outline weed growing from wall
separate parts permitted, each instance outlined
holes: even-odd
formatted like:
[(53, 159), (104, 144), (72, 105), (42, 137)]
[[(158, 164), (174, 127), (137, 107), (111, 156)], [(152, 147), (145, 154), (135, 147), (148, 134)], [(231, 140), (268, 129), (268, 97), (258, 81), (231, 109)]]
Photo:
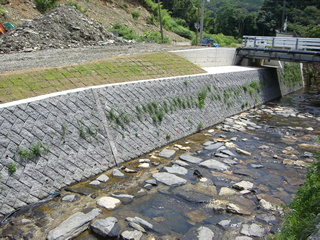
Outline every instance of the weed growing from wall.
[(11, 162), (8, 169), (9, 173), (12, 174), (15, 172), (16, 172), (16, 165), (12, 162)]
[(37, 142), (36, 144), (31, 146), (29, 149), (17, 148), (16, 153), (20, 158), (21, 159), (31, 159), (35, 157), (41, 156), (42, 149), (43, 150), (47, 152), (49, 152), (50, 151), (48, 147), (43, 146), (41, 142)]
[(205, 105), (205, 100), (207, 96), (207, 91), (209, 90), (205, 87), (203, 87), (201, 91), (197, 94), (198, 98), (198, 104), (199, 108), (203, 108)]

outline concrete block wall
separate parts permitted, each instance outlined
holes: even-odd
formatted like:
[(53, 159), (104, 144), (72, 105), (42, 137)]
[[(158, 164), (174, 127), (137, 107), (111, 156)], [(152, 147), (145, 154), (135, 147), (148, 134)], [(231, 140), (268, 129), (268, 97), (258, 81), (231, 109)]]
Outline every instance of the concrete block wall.
[[(105, 171), (110, 168), (149, 152), (170, 142), (192, 134), (198, 131), (200, 123), (206, 128), (220, 122), (227, 117), (264, 102), (281, 96), (276, 69), (253, 69), (248, 71), (214, 74), (207, 74), (141, 81), (101, 86), (58, 93), (27, 100), (0, 105), (0, 171), (1, 175), (0, 202), (0, 218), (18, 208), (37, 201), (62, 188)], [(41, 156), (37, 156), (30, 159), (24, 159), (17, 153), (19, 149), (28, 149), (39, 142), (50, 151), (41, 150)], [(162, 121), (154, 121), (153, 114), (144, 111), (143, 106), (147, 108), (156, 106), (158, 110), (163, 109), (164, 115)], [(245, 86), (253, 82), (261, 84), (261, 88), (244, 91)], [(199, 100), (198, 96), (201, 91), (206, 93), (203, 108), (197, 106)], [(18, 166), (15, 173), (9, 174), (8, 168), (13, 161)], [(165, 111), (167, 103), (168, 112)]]
[(196, 49), (173, 51), (176, 54), (180, 56), (201, 67), (210, 67), (229, 66), (233, 65), (233, 61), (235, 57), (236, 53), (236, 48), (220, 48), (204, 47), (201, 49)]

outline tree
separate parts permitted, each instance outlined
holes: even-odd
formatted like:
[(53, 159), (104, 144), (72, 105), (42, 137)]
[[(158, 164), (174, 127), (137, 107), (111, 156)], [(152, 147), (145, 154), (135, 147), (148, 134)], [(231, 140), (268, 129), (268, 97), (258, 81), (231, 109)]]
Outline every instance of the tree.
[(238, 26), (238, 22), (237, 13), (234, 5), (226, 4), (218, 9), (217, 13), (216, 22), (216, 32), (219, 33), (230, 36), (235, 36), (235, 37), (239, 35)]
[(308, 29), (306, 33), (306, 37), (313, 38), (320, 38), (320, 24), (319, 24), (315, 26), (313, 26), (309, 28)]
[(277, 26), (276, 21), (273, 14), (269, 11), (260, 10), (258, 13), (257, 20), (257, 29), (258, 27), (257, 35), (268, 36), (275, 36), (276, 24)]

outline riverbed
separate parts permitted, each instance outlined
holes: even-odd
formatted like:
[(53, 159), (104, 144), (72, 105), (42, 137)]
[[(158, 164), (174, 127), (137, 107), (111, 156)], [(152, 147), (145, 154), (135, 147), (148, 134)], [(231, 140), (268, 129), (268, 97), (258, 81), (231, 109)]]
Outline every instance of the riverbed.
[[(59, 196), (40, 206), (34, 207), (14, 218), (8, 220), (2, 227), (1, 236), (16, 239), (58, 239), (57, 236), (71, 236), (80, 240), (107, 239), (116, 239), (120, 236), (125, 239), (263, 239), (279, 230), (284, 206), (290, 203), (299, 186), (303, 184), (309, 164), (314, 162), (315, 151), (320, 148), (317, 138), (320, 132), (320, 96), (302, 90), (228, 118), (221, 123), (175, 142), (108, 171), (84, 182), (79, 183), (62, 190)], [(71, 233), (71, 224), (88, 219), (80, 228)]]

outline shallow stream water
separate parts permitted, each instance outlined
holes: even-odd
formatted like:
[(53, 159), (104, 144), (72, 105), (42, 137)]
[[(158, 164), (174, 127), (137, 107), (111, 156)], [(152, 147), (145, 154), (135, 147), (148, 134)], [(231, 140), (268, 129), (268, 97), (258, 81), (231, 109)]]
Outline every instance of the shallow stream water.
[[(110, 178), (107, 182), (101, 182), (96, 187), (90, 184), (99, 176), (63, 189), (60, 196), (40, 207), (36, 207), (4, 224), (0, 236), (15, 239), (45, 239), (50, 231), (77, 212), (87, 213), (97, 207), (103, 212), (91, 222), (109, 217), (116, 217), (120, 228), (119, 237), (123, 231), (134, 231), (128, 224), (127, 217), (140, 217), (163, 231), (146, 230), (141, 239), (200, 239), (199, 228), (204, 226), (214, 233), (214, 239), (241, 239), (245, 236), (254, 239), (263, 239), (279, 230), (283, 206), (290, 203), (299, 186), (303, 184), (308, 164), (313, 163), (315, 150), (320, 148), (316, 139), (320, 134), (320, 95), (312, 95), (305, 91), (299, 91), (227, 119), (222, 123), (180, 140), (120, 166), (120, 171), (126, 175), (122, 177), (115, 177), (112, 170), (102, 173)], [(185, 174), (174, 174), (186, 180), (186, 184), (175, 186), (168, 186), (159, 181), (154, 185), (145, 183), (154, 173), (167, 171), (164, 167), (171, 167), (174, 161), (178, 160), (183, 155), (191, 155), (202, 159), (201, 163), (193, 163), (185, 161), (175, 163), (188, 170)], [(97, 199), (119, 193), (126, 194), (134, 197), (119, 198), (122, 203), (111, 211), (97, 205)], [(80, 240), (107, 239), (117, 239), (103, 237), (93, 232), (89, 225), (88, 229), (75, 238)], [(234, 184), (244, 181), (252, 183), (253, 187), (241, 192)], [(174, 156), (169, 159), (157, 156), (164, 149), (175, 150)], [(200, 165), (211, 158), (223, 165), (206, 167)], [(206, 146), (212, 146), (217, 143), (222, 143), (218, 149), (205, 149)], [(75, 195), (71, 202), (61, 200), (68, 195)], [(140, 165), (139, 159), (150, 159), (149, 164)], [(125, 168), (137, 171), (133, 173), (125, 173)]]

